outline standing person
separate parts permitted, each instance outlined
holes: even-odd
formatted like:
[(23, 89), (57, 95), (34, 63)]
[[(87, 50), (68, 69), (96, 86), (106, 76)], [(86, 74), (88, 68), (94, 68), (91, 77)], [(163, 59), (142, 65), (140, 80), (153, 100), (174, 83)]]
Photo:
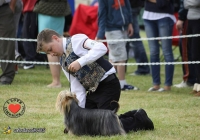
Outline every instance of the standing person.
[[(24, 17), (22, 31), (22, 37), (28, 39), (34, 39), (36, 38), (38, 33), (37, 28), (37, 17), (36, 19), (37, 15), (33, 11), (34, 6), (37, 0), (22, 0), (23, 2), (23, 13)], [(23, 44), (23, 46), (25, 54), (25, 60), (28, 61), (35, 61), (36, 56), (37, 54), (35, 50), (36, 48), (36, 42), (24, 41)], [(25, 69), (25, 70), (34, 68), (36, 66), (33, 64), (25, 64), (23, 68)]]
[[(173, 27), (175, 22), (176, 22), (175, 16), (172, 14), (174, 13), (173, 8), (173, 0), (146, 0), (145, 3), (145, 9), (143, 15), (145, 30), (146, 34), (148, 38), (157, 37), (165, 37), (172, 36)], [(159, 92), (172, 90), (171, 89), (173, 79), (174, 69), (174, 65), (165, 65), (165, 79), (164, 88), (160, 88), (161, 81), (160, 74), (160, 65), (151, 65), (151, 70), (153, 85), (148, 91), (159, 91)], [(172, 39), (162, 39), (161, 41), (161, 45), (164, 56), (165, 62), (174, 62), (174, 58), (172, 48)], [(160, 62), (159, 54), (160, 50), (160, 47), (159, 40), (148, 40), (148, 42), (150, 50), (150, 59), (151, 63)]]
[[(98, 32), (96, 36), (96, 40), (103, 39), (104, 39), (104, 35), (108, 40), (127, 39), (128, 35), (129, 37), (132, 36), (133, 32), (132, 21), (131, 7), (129, 1), (130, 0), (103, 0), (99, 0), (98, 15), (98, 28), (99, 26)], [(109, 61), (112, 63), (116, 64), (120, 63), (124, 63), (127, 61), (126, 42), (124, 41), (120, 42), (114, 41), (110, 42), (107, 42), (109, 50)], [(115, 68), (117, 69), (118, 77), (120, 82), (121, 90), (138, 90), (138, 88), (127, 84), (125, 78), (125, 65), (117, 65)]]
[[(133, 35), (128, 38), (135, 39), (139, 39), (140, 37), (140, 33), (139, 35), (140, 30), (138, 20), (138, 16), (142, 7), (144, 6), (144, 1), (142, 0), (129, 0), (131, 5), (132, 11), (132, 17), (133, 21), (132, 23), (134, 31)], [(137, 63), (148, 63), (148, 60), (146, 52), (142, 41), (131, 41), (133, 42), (128, 43), (132, 45), (128, 45), (130, 49), (130, 46), (133, 46), (134, 57)], [(136, 71), (132, 74), (130, 75), (146, 75), (150, 73), (150, 70), (149, 65), (138, 65), (138, 67)]]
[[(21, 0), (16, 0), (16, 5), (14, 18), (15, 20), (16, 33), (16, 37), (17, 37), (19, 22), (22, 12), (23, 6), (23, 4)], [(21, 55), (18, 51), (18, 43), (19, 42), (15, 41), (15, 60), (20, 60), (21, 58), (20, 59)]]
[[(14, 16), (14, 12), (15, 8), (16, 0), (10, 0), (4, 1), (6, 0), (0, 0), (0, 37), (15, 38), (15, 31)], [(2, 73), (0, 76), (0, 85), (9, 85), (13, 82), (15, 75), (15, 64), (13, 63), (9, 63), (1, 62), (0, 66), (1, 64)], [(0, 40), (0, 59), (3, 60), (15, 60), (15, 43), (14, 41)]]
[[(16, 0), (16, 4), (15, 9), (14, 17), (16, 32), (16, 36), (15, 37), (17, 38), (18, 29), (19, 25), (19, 21), (21, 16), (23, 7), (22, 2), (21, 0)], [(18, 41), (15, 41), (15, 60), (20, 61), (18, 60), (22, 60), (22, 57), (18, 50)], [(18, 64), (16, 64), (15, 69), (15, 73), (18, 73)]]
[[(189, 87), (193, 86), (196, 82), (196, 78), (195, 69), (193, 64), (184, 64), (182, 65), (183, 75), (183, 81), (179, 84), (174, 85), (174, 87), (180, 88)], [(176, 24), (176, 28), (182, 35), (186, 35), (187, 28), (188, 24), (187, 17), (188, 10), (184, 8), (183, 1), (184, 0), (180, 0), (180, 7), (178, 13), (178, 20)], [(191, 47), (188, 46), (187, 42), (187, 38), (183, 38), (181, 39), (180, 40), (179, 47), (180, 53), (182, 57), (182, 60), (183, 62), (192, 61), (192, 54)]]
[[(184, 0), (184, 7), (189, 10), (188, 11), (187, 17), (188, 21), (187, 35), (200, 34), (200, 13), (200, 0)], [(188, 38), (188, 47), (190, 47), (192, 52), (192, 61), (200, 61), (200, 42), (200, 37), (190, 37), (192, 38)], [(195, 96), (200, 96), (200, 64), (193, 64), (195, 69), (196, 83), (194, 85), (193, 89), (193, 93), (195, 93)]]
[[(47, 28), (52, 29), (56, 31), (57, 31), (61, 36), (64, 32), (65, 16), (69, 15), (71, 13), (70, 10), (67, 0), (47, 0), (49, 1), (44, 0), (40, 0), (36, 5), (34, 9), (34, 12), (38, 13), (38, 30), (40, 33), (43, 29)], [(61, 69), (60, 65), (50, 65), (50, 69), (52, 76), (52, 83), (48, 85), (47, 86), (47, 87), (52, 88), (59, 88), (62, 86), (60, 80), (60, 73)], [(60, 57), (52, 57), (51, 55), (47, 54), (48, 61), (51, 62), (59, 62)]]
[[(75, 93), (77, 98), (79, 102), (79, 106), (83, 108), (96, 109), (107, 109), (112, 110), (116, 107), (111, 107), (110, 104), (113, 100), (118, 102), (120, 97), (121, 90), (119, 81), (115, 74), (116, 71), (112, 64), (107, 61), (103, 57), (107, 51), (107, 47), (103, 43), (95, 41), (90, 39), (84, 34), (76, 34), (69, 38), (65, 38), (56, 32), (50, 29), (46, 29), (39, 33), (37, 40), (38, 43), (37, 48), (37, 52), (44, 52), (54, 57), (60, 56), (61, 58), (60, 62), (63, 70), (70, 83), (70, 88), (72, 93)], [(119, 116), (122, 123), (126, 132), (133, 131), (142, 130), (153, 130), (154, 128), (153, 122), (151, 121), (144, 109), (139, 109), (127, 112)]]

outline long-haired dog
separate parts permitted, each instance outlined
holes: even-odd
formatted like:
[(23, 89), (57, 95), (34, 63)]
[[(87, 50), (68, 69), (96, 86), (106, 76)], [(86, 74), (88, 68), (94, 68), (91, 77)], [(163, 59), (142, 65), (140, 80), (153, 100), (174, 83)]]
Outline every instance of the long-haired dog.
[(119, 104), (117, 102), (113, 102), (117, 107), (113, 111), (109, 110), (99, 109), (87, 109), (79, 107), (78, 102), (76, 95), (66, 90), (67, 91), (62, 91), (58, 94), (57, 98), (56, 107), (60, 112), (64, 114), (64, 122), (65, 126), (64, 133), (68, 133), (76, 135), (89, 135), (93, 136), (97, 135), (108, 136), (115, 135), (120, 134), (118, 135), (122, 135), (126, 134), (121, 123), (116, 113), (119, 108)]

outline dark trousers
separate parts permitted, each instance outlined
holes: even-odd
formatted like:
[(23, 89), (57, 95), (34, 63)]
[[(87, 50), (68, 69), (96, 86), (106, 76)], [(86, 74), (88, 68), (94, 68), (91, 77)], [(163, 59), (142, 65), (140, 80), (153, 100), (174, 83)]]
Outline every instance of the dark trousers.
[[(86, 99), (86, 104), (85, 108), (94, 109), (106, 109), (113, 110), (116, 108), (112, 108), (110, 105), (111, 101), (116, 100), (114, 101), (119, 101), (120, 95), (121, 90), (118, 78), (116, 76), (116, 78), (108, 82), (100, 82), (100, 83), (96, 91), (92, 93), (88, 93)], [(119, 118), (122, 124), (125, 131), (127, 132), (131, 131), (144, 130), (153, 130), (154, 128), (153, 122), (150, 120), (146, 113), (143, 109), (138, 109), (140, 110), (135, 110), (129, 111), (125, 113), (120, 115)]]
[[(148, 59), (147, 56), (146, 51), (145, 49), (142, 41), (131, 41), (133, 42), (127, 43), (127, 54), (130, 47), (130, 45), (128, 44), (132, 44), (131, 46), (133, 47), (134, 57), (137, 63), (148, 63)], [(134, 31), (133, 35), (129, 38), (133, 39), (140, 39), (140, 30), (138, 20), (138, 16), (140, 12), (140, 8), (132, 8), (132, 15), (133, 23), (132, 23)], [(142, 74), (146, 74), (150, 73), (150, 67), (147, 65), (138, 65), (136, 70), (135, 73)]]
[[(27, 12), (25, 13), (24, 14), (24, 20), (22, 30), (22, 37), (24, 38), (31, 39), (35, 39), (37, 38), (38, 30), (37, 22), (36, 17), (37, 17), (36, 13), (32, 12)], [(23, 46), (25, 54), (26, 61), (34, 61), (37, 54), (36, 52), (36, 48), (37, 44), (36, 42), (24, 41), (23, 44)]]
[[(179, 40), (179, 48), (182, 59), (183, 62), (192, 61), (192, 50), (187, 43), (188, 43), (188, 38), (183, 38)], [(182, 65), (183, 75), (183, 80), (187, 82), (188, 84), (193, 85), (195, 83), (196, 83), (195, 69), (193, 64), (184, 64)], [(188, 24), (187, 19), (184, 23), (184, 27), (182, 35), (186, 35), (186, 31), (187, 31)]]
[(112, 110), (115, 109), (110, 106), (110, 102), (114, 100), (117, 101), (119, 101), (120, 95), (121, 90), (118, 78), (116, 76), (116, 78), (108, 82), (100, 82), (99, 86), (98, 87), (95, 92), (91, 93), (88, 93), (86, 97), (86, 104), (85, 108), (96, 109), (108, 109)]
[[(195, 61), (200, 61), (200, 37), (189, 37), (188, 40), (188, 47), (190, 47), (192, 52), (192, 60)], [(189, 35), (196, 34), (200, 34), (200, 19), (196, 20), (188, 20), (188, 24), (187, 33)], [(197, 79), (197, 83), (200, 84), (200, 65), (199, 63), (197, 64), (193, 64), (195, 69), (195, 75)]]
[[(8, 4), (6, 5), (0, 6), (0, 37), (15, 38), (15, 30), (14, 19), (14, 15), (10, 8)], [(14, 60), (15, 58), (15, 42), (13, 41), (0, 40), (0, 59), (3, 60)], [(6, 63), (2, 62), (1, 65), (2, 73), (0, 76), (0, 81), (2, 82), (6, 82), (10, 83), (13, 81), (15, 74), (15, 64), (13, 63)]]

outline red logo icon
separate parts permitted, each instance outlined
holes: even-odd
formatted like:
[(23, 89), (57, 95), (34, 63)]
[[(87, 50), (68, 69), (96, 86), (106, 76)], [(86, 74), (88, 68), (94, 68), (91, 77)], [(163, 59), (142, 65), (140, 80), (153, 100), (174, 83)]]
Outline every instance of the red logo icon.
[(8, 100), (4, 103), (3, 110), (6, 115), (12, 118), (16, 118), (19, 117), (23, 115), (25, 111), (25, 105), (23, 101), (17, 98), (12, 98)]
[(8, 108), (11, 112), (15, 114), (20, 110), (21, 106), (20, 104), (10, 104), (8, 107)]

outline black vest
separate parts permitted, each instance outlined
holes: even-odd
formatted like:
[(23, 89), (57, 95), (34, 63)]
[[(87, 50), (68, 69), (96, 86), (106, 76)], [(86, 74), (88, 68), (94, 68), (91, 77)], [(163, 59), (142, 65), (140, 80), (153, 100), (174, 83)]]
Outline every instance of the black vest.
[(76, 55), (73, 51), (72, 47), (71, 38), (69, 38), (67, 39), (66, 48), (66, 52), (61, 58), (60, 63), (64, 70), (71, 74), (75, 77), (76, 77), (86, 90), (87, 91), (89, 91), (94, 92), (97, 88), (99, 84), (100, 81), (106, 72), (110, 70), (113, 66), (106, 60), (102, 57), (99, 58), (99, 59), (92, 63), (84, 66), (81, 69), (74, 73), (69, 71), (68, 68), (68, 67), (72, 62), (76, 61), (80, 57)]

